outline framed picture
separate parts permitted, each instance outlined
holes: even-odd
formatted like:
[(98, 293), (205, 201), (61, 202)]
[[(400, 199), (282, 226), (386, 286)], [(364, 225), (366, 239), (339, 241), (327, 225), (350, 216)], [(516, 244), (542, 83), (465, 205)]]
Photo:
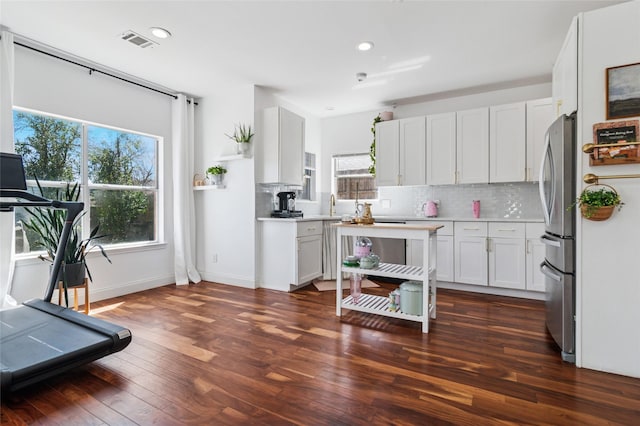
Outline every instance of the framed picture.
[(601, 148), (595, 148), (593, 152), (590, 156), (590, 166), (621, 164), (633, 164), (640, 163), (640, 145), (628, 144), (631, 142), (637, 142), (640, 135), (640, 120), (628, 120), (624, 121), (597, 123), (593, 125), (593, 143), (597, 145), (604, 144), (611, 144), (615, 145)]
[(640, 116), (640, 63), (636, 63), (626, 65), (608, 68), (606, 70), (606, 84), (607, 120), (614, 119)]

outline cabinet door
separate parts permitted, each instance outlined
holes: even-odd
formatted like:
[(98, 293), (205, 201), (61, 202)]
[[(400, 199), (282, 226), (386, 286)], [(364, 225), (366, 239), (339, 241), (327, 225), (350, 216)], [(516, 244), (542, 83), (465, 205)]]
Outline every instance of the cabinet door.
[(545, 278), (540, 269), (540, 264), (545, 260), (545, 245), (541, 242), (539, 238), (529, 238), (525, 241), (527, 245), (526, 250), (526, 268), (527, 272), (526, 283), (526, 289), (532, 291), (545, 292)]
[(574, 17), (552, 70), (552, 96), (553, 100), (554, 118), (564, 114), (568, 115), (577, 110), (578, 92), (578, 28), (577, 17)]
[(488, 108), (481, 108), (479, 109), (461, 111), (457, 112), (456, 123), (456, 162), (457, 176), (456, 183), (460, 184), (473, 183), (489, 183), (489, 112)]
[(301, 237), (297, 238), (297, 282), (294, 284), (299, 285), (308, 282), (322, 275), (322, 235), (314, 235), (312, 236)]
[(427, 133), (426, 140), (426, 183), (430, 185), (455, 184), (456, 162), (456, 113), (446, 113), (444, 114), (431, 115), (426, 117), (426, 129)]
[(455, 275), (454, 273), (455, 282), (487, 286), (487, 253), (486, 249), (487, 241), (486, 237), (462, 237), (454, 236), (455, 249), (454, 253)]
[(527, 102), (526, 107), (526, 145), (527, 149), (526, 160), (527, 164), (526, 173), (526, 180), (532, 182), (538, 181), (539, 177), (539, 169), (542, 158), (545, 140), (545, 135), (547, 130), (552, 123), (554, 119), (552, 102), (551, 98), (547, 98)]
[(399, 120), (393, 120), (376, 124), (376, 180), (377, 186), (393, 186), (398, 185), (399, 167)]
[(425, 117), (417, 117), (400, 120), (399, 136), (400, 182), (401, 185), (425, 185)]
[(490, 145), (489, 150), (490, 156), (489, 165), (490, 171), (489, 182), (519, 182), (525, 180), (526, 148), (526, 108), (524, 102), (490, 107)]
[[(454, 282), (454, 245), (453, 236), (447, 235), (437, 235), (437, 250), (436, 275), (438, 281), (443, 281)], [(423, 240), (407, 240), (407, 253), (406, 264), (413, 266), (422, 266), (423, 254)]]
[(305, 132), (304, 119), (301, 117), (285, 109), (280, 108), (280, 141), (279, 156), (280, 182), (299, 185), (303, 185), (304, 134)]
[(525, 289), (525, 240), (521, 238), (491, 238), (489, 242), (489, 253), (488, 257), (489, 263), (489, 285), (495, 287), (519, 289)]

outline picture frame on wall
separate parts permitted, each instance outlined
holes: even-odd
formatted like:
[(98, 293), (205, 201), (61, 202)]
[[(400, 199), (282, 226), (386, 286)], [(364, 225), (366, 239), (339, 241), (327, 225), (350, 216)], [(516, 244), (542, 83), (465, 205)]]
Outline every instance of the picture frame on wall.
[(640, 62), (621, 66), (611, 67), (606, 69), (606, 108), (608, 120), (622, 118), (640, 116)]

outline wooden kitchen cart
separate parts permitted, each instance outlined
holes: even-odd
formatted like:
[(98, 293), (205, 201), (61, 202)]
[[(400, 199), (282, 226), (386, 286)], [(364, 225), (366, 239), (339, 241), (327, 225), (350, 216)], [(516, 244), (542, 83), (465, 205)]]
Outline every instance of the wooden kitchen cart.
[[(429, 332), (429, 318), (436, 319), (436, 263), (437, 259), (436, 240), (437, 231), (442, 225), (379, 223), (368, 225), (361, 225), (345, 223), (338, 223), (333, 225), (337, 227), (337, 242), (336, 246), (337, 256), (336, 302), (336, 316), (342, 316), (342, 309), (347, 309), (414, 321), (421, 322), (423, 334)], [(371, 269), (343, 266), (343, 258), (350, 253), (342, 254), (342, 238), (350, 236), (362, 237), (395, 238), (399, 239), (418, 240), (423, 241), (423, 267), (382, 263)], [(389, 309), (389, 301), (387, 297), (371, 295), (362, 293), (357, 304), (353, 300), (351, 296), (342, 297), (342, 280), (343, 272), (419, 281), (423, 282), (423, 311), (421, 315), (413, 315)]]

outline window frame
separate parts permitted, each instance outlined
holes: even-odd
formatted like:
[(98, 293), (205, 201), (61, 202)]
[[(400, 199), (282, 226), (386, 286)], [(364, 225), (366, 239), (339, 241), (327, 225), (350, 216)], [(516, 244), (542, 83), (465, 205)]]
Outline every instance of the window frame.
[[(81, 140), (80, 177), (79, 182), (81, 187), (80, 199), (85, 205), (84, 211), (86, 212), (81, 219), (82, 239), (88, 238), (91, 228), (90, 224), (91, 216), (91, 202), (90, 195), (92, 189), (105, 190), (141, 190), (155, 192), (154, 219), (154, 240), (100, 244), (107, 250), (121, 252), (126, 252), (138, 248), (148, 249), (154, 246), (166, 246), (164, 227), (164, 209), (165, 205), (164, 192), (164, 175), (163, 171), (164, 157), (164, 137), (139, 131), (131, 130), (86, 120), (73, 118), (54, 113), (50, 113), (28, 108), (13, 106), (12, 112), (20, 112), (74, 122), (81, 125)], [(155, 186), (142, 186), (96, 183), (98, 184), (89, 183), (89, 151), (88, 130), (92, 126), (155, 139), (156, 143), (155, 168)], [(42, 254), (45, 250), (32, 250), (26, 253), (15, 253), (16, 260), (36, 258)], [(40, 180), (41, 185), (48, 188), (65, 187), (67, 182), (61, 181), (48, 181)], [(38, 185), (34, 179), (27, 179), (28, 187)]]
[[(331, 157), (331, 193), (336, 195), (336, 202), (353, 202), (357, 200), (355, 198), (351, 198), (347, 199), (343, 198), (338, 199), (338, 188), (337, 184), (338, 176), (336, 176), (337, 169), (336, 164), (338, 158), (353, 157), (359, 156), (366, 157), (368, 160), (370, 157), (369, 152), (363, 152), (361, 153), (339, 154), (333, 154)], [(379, 187), (378, 187), (375, 179), (375, 175), (368, 173), (361, 173), (359, 174), (348, 175), (351, 177), (371, 177), (374, 182), (376, 194), (375, 198), (368, 198), (362, 200), (373, 201), (379, 201)]]

